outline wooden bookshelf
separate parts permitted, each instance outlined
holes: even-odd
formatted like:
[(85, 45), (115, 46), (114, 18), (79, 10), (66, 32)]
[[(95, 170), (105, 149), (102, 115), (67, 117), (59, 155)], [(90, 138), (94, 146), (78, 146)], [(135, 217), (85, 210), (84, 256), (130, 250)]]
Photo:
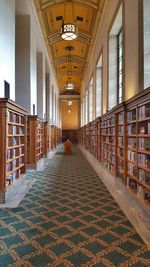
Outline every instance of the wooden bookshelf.
[(150, 200), (150, 94), (149, 90), (145, 90), (144, 92), (139, 94), (140, 97), (132, 101), (128, 101), (127, 106), (127, 185), (132, 192), (133, 192), (139, 197), (149, 204)]
[(46, 157), (47, 157), (49, 152), (50, 152), (51, 146), (50, 144), (51, 140), (51, 128), (49, 123), (47, 122), (43, 122), (44, 130), (43, 128), (44, 134), (44, 141), (43, 156)]
[(130, 189), (144, 203), (148, 203), (150, 207), (150, 88), (142, 91), (138, 94), (127, 101), (114, 107), (112, 110), (104, 114), (95, 120), (82, 127), (79, 132), (79, 143), (84, 147), (96, 158), (102, 162), (107, 169)]
[(85, 147), (90, 153), (91, 149), (91, 131), (90, 133), (91, 127), (90, 128), (91, 124), (89, 123), (85, 125), (85, 133), (84, 131), (85, 139)]
[(53, 150), (55, 147), (55, 126), (53, 125), (51, 125), (51, 149)]
[(110, 112), (109, 114), (102, 116), (101, 121), (101, 160), (104, 164), (107, 169), (113, 174), (115, 175), (116, 173), (116, 134), (115, 116), (113, 112)]
[(117, 109), (115, 112), (116, 129), (115, 133), (116, 131), (116, 176), (121, 179), (121, 180), (125, 185), (126, 183), (126, 173), (127, 175), (126, 168), (126, 114), (125, 107), (122, 103)]
[(29, 115), (27, 118), (27, 157), (27, 161), (28, 167), (32, 168), (36, 168), (37, 166), (38, 161), (42, 159), (43, 158), (44, 140), (44, 130), (43, 121), (36, 115)]
[(91, 144), (90, 151), (91, 149), (91, 154), (97, 158), (97, 121), (95, 120), (91, 122), (90, 127)]
[(9, 187), (11, 185), (19, 178), (26, 173), (26, 121), (27, 111), (18, 105), (13, 101), (9, 99), (4, 98), (0, 98), (0, 203), (5, 203), (5, 192)]

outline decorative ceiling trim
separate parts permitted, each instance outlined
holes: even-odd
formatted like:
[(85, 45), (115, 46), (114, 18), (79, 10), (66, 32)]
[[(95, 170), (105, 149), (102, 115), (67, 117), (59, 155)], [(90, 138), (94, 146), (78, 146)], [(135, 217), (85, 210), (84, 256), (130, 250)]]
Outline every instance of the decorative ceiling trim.
[[(46, 3), (41, 5), (41, 10), (43, 10), (51, 6), (58, 4), (64, 3), (64, 0), (52, 0)], [(74, 0), (75, 3), (79, 3), (79, 4), (88, 6), (94, 9), (98, 10), (98, 6), (96, 4), (89, 2), (91, 1), (85, 0)]]
[[(85, 65), (85, 61), (86, 63), (85, 59), (82, 58), (77, 56), (71, 56), (72, 62), (75, 62), (81, 65)], [(61, 56), (63, 57), (60, 57), (54, 60), (55, 64), (55, 66), (59, 66), (57, 65), (65, 63), (67, 62), (67, 57), (65, 56)]]
[[(77, 40), (82, 42), (88, 45), (89, 45), (92, 37), (91, 35), (81, 30), (79, 30), (78, 35), (78, 36)], [(58, 31), (60, 30), (56, 31), (52, 33), (49, 35), (48, 36), (49, 44), (51, 45), (57, 42), (62, 40), (60, 36), (60, 31)]]
[[(82, 72), (74, 71), (72, 73), (71, 71), (71, 76), (74, 76), (83, 77), (83, 73)], [(60, 78), (63, 76), (68, 76), (68, 71), (65, 71), (57, 73), (57, 77)]]
[(73, 90), (65, 90), (61, 92), (60, 91), (60, 95), (80, 95), (80, 92)]

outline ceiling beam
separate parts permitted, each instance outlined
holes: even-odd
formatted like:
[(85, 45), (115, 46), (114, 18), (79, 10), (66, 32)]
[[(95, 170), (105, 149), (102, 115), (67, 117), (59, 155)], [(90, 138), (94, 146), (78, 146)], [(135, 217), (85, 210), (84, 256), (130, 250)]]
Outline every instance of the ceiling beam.
[(66, 70), (67, 71), (59, 72), (57, 73), (57, 77), (60, 78), (64, 76), (77, 76), (82, 78), (83, 77), (83, 73), (81, 72), (76, 71), (72, 71), (70, 75), (68, 75), (68, 71)]
[[(50, 1), (46, 3), (41, 5), (41, 10), (43, 10), (51, 6), (64, 3), (66, 2), (63, 0), (50, 0)], [(92, 8), (98, 10), (98, 5), (95, 4), (90, 2), (89, 0), (74, 0), (75, 3), (79, 3), (79, 4), (87, 6)]]
[[(62, 56), (60, 57), (59, 57), (55, 59), (54, 58), (54, 62), (55, 66), (59, 66), (57, 65), (62, 64), (68, 62), (67, 58), (68, 59), (66, 56)], [(81, 65), (85, 65), (85, 61), (86, 63), (85, 59), (82, 58), (78, 56), (73, 56), (72, 54), (71, 58), (73, 63), (74, 62), (77, 63)]]

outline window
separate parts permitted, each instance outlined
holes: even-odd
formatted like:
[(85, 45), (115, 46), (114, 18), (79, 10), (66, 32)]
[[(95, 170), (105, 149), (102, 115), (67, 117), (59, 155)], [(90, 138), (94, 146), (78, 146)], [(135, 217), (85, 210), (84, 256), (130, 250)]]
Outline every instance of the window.
[(102, 113), (102, 55), (100, 55), (100, 57), (96, 66), (96, 117), (100, 116)]
[(121, 30), (118, 35), (118, 87), (117, 94), (118, 92), (117, 99), (118, 97), (117, 102), (120, 103), (122, 102), (122, 88), (123, 90), (122, 81), (122, 64), (123, 66), (122, 61), (123, 61), (122, 59), (123, 55), (122, 42), (122, 30)]
[(108, 98), (108, 108), (109, 110), (119, 103), (122, 102), (122, 58), (123, 54), (122, 47), (122, 30), (121, 32), (122, 26), (122, 5), (121, 5), (118, 12), (109, 34), (109, 79)]
[(85, 124), (87, 124), (89, 120), (88, 115), (88, 107), (89, 109), (88, 100), (88, 91), (87, 89), (85, 96)]
[(143, 0), (144, 7), (143, 8), (144, 12), (143, 16), (144, 20), (144, 27), (143, 31), (144, 37), (143, 35), (144, 41), (144, 89), (148, 88), (150, 85), (150, 0)]
[(88, 87), (89, 95), (89, 121), (92, 121), (93, 117), (93, 76), (90, 81), (89, 88)]

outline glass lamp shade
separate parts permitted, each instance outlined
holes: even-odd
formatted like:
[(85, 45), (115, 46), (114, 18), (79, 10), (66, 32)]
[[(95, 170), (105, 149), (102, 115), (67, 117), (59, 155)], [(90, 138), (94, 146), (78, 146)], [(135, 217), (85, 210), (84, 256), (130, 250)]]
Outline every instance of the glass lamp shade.
[(67, 103), (69, 106), (72, 105), (72, 101), (69, 100)]
[(71, 82), (67, 82), (66, 87), (67, 90), (73, 90), (74, 88), (74, 84)]
[(61, 38), (65, 40), (73, 40), (77, 38), (77, 28), (75, 24), (74, 23), (70, 23), (66, 24), (62, 23), (61, 30)]

